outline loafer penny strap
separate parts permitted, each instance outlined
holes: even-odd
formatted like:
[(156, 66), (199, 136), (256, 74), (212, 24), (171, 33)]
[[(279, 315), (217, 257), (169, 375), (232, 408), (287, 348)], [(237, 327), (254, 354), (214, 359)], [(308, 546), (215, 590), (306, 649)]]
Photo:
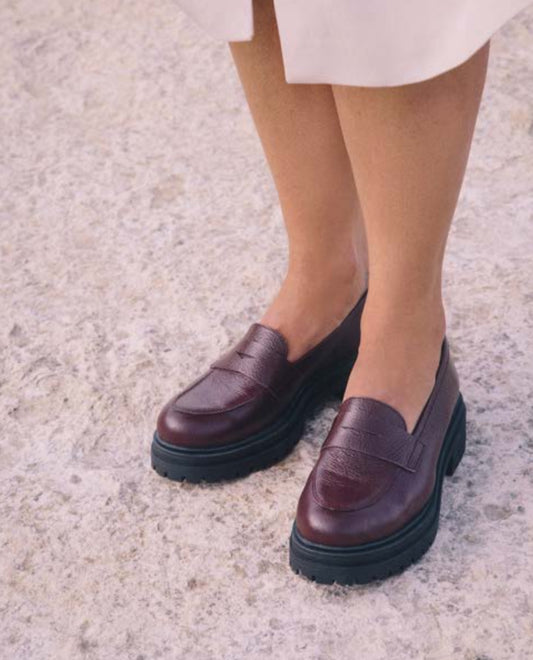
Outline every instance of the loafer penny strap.
[(387, 431), (386, 435), (375, 432), (369, 429), (359, 428), (340, 424), (330, 435), (324, 444), (323, 450), (331, 448), (339, 448), (353, 452), (359, 452), (393, 464), (400, 467), (409, 472), (415, 472), (417, 464), (423, 450), (424, 446), (417, 438), (399, 427), (392, 427)]
[(211, 368), (224, 370), (239, 373), (245, 375), (264, 388), (269, 390), (273, 396), (278, 397), (277, 387), (287, 368), (286, 351), (281, 338), (274, 330), (259, 324), (253, 324), (245, 336), (231, 349), (210, 365)]

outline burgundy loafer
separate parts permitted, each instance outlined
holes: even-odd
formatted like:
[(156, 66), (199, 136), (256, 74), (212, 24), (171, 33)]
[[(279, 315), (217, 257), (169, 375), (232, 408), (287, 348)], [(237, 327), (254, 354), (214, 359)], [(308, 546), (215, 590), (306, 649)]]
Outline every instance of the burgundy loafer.
[(351, 397), (343, 401), (301, 495), (290, 540), (290, 564), (293, 569), (318, 582), (348, 584), (369, 582), (399, 572), (423, 555), (429, 548), (437, 533), (444, 475), (452, 475), (464, 454), (466, 433), (465, 428), (466, 410), (459, 388), (458, 376), (450, 356), (448, 341), (444, 338), (434, 387), (412, 433), (408, 432), (403, 416), (391, 406), (368, 397)]
[(215, 481), (243, 476), (254, 470), (266, 467), (280, 460), (292, 449), (303, 433), (305, 419), (317, 404), (330, 397), (342, 398), (345, 387), (359, 348), (361, 315), (366, 297), (366, 291), (350, 312), (330, 334), (296, 361), (287, 361), (288, 343), (279, 331), (257, 322), (252, 324), (244, 336), (187, 388), (168, 402), (160, 412), (151, 448), (152, 467), (161, 475), (174, 480), (201, 481)]

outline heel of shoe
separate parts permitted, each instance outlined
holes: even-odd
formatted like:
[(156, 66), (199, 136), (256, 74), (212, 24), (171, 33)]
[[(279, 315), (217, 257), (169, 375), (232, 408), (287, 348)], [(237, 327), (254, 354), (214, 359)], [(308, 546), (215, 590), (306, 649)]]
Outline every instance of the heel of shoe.
[(460, 393), (454, 412), (448, 433), (452, 434), (450, 453), (446, 467), (446, 476), (453, 476), (465, 452), (466, 440), (466, 406)]
[(355, 361), (353, 357), (347, 359), (344, 363), (339, 366), (330, 374), (328, 391), (333, 398), (339, 399), (343, 398), (347, 383)]
[(349, 374), (343, 379), (341, 379), (335, 382), (330, 389), (330, 394), (332, 398), (342, 400), (346, 387)]

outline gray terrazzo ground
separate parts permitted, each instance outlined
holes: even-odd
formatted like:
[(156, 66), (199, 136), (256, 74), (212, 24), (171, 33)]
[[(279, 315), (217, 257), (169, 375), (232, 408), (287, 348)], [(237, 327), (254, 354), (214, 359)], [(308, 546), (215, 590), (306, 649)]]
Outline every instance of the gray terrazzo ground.
[(278, 466), (235, 483), (209, 486), (180, 485), (160, 479), (150, 468), (149, 447), (157, 409), (259, 318), (284, 273), (286, 242), (276, 197), (226, 44), (213, 42), (171, 2), (20, 0), (0, 4), (0, 180), (1, 184), (0, 303), (0, 657), (7, 660), (46, 659), (361, 659), (496, 660), (533, 658), (533, 9), (511, 20), (494, 38), (489, 77), (469, 167), (449, 245), (445, 281), (450, 337), (469, 411), (469, 444), (465, 459), (444, 492), (440, 532), (431, 551), (404, 575), (366, 587), (319, 586), (293, 576), (287, 564), (287, 540), (297, 499), (338, 406), (332, 401), (316, 413), (295, 453)]

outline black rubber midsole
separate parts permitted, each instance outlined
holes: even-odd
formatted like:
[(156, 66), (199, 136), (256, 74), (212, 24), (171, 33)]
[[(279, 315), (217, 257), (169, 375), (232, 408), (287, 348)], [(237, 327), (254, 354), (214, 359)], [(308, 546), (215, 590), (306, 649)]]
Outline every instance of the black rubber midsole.
[(344, 361), (331, 370), (322, 374), (317, 374), (315, 378), (300, 389), (274, 423), (267, 428), (243, 440), (217, 447), (199, 448), (178, 447), (165, 442), (154, 432), (152, 447), (152, 453), (159, 461), (168, 462), (171, 466), (198, 467), (220, 466), (224, 464), (233, 463), (249, 457), (258, 455), (262, 450), (271, 449), (273, 443), (284, 440), (294, 427), (302, 423), (311, 408), (329, 395), (333, 396), (332, 387), (339, 381), (347, 380), (355, 359), (350, 359)]
[(445, 469), (451, 457), (457, 430), (461, 423), (464, 412), (464, 403), (461, 395), (459, 394), (439, 457), (437, 464), (435, 485), (427, 502), (414, 518), (396, 532), (382, 539), (355, 546), (332, 546), (315, 543), (304, 538), (298, 531), (294, 522), (290, 542), (293, 564), (299, 561), (308, 562), (324, 569), (335, 567), (365, 567), (371, 564), (379, 564), (395, 558), (400, 553), (418, 542), (425, 534), (429, 534), (437, 524), (440, 512), (441, 492)]

